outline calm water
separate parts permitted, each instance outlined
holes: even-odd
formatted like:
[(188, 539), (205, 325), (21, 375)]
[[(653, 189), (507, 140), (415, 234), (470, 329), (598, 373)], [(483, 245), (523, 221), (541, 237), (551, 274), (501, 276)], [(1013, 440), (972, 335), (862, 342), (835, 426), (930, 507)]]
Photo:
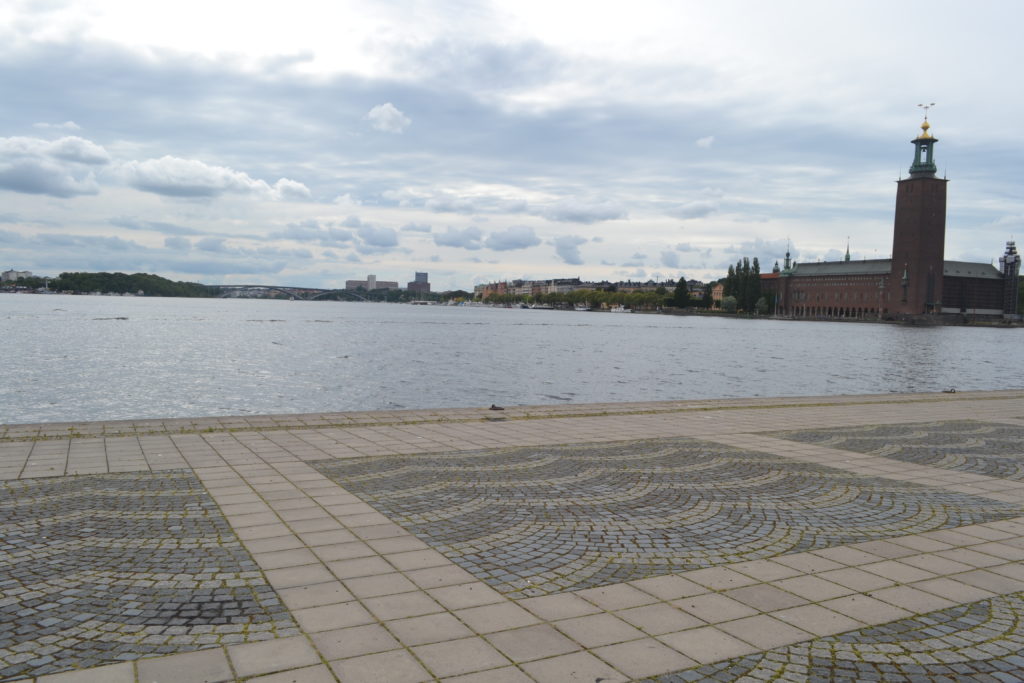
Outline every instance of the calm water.
[(870, 393), (1015, 388), (1024, 385), (1024, 329), (920, 328), (896, 326), (453, 307), (430, 307), (355, 303), (0, 295), (0, 325), (5, 350), (0, 372), (0, 423), (442, 407)]

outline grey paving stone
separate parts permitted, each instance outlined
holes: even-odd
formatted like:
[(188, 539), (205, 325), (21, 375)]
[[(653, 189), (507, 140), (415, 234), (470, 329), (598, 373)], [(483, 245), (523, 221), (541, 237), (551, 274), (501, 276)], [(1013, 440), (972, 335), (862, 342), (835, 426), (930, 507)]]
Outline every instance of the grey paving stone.
[(228, 642), (250, 642), (294, 633), (296, 624), (197, 478), (190, 472), (170, 470), (154, 473), (110, 474), (0, 482), (0, 648), (0, 681), (134, 660), (145, 656), (189, 652)]

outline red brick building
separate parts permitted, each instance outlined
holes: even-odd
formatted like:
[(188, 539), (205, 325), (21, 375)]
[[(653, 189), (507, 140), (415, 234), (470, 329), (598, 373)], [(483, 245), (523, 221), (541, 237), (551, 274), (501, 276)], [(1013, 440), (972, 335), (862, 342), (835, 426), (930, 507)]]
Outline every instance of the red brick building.
[(921, 134), (913, 140), (915, 154), (909, 177), (898, 181), (891, 259), (851, 261), (848, 250), (844, 261), (813, 263), (791, 263), (788, 251), (784, 267), (771, 277), (762, 277), (762, 289), (775, 295), (775, 314), (802, 318), (903, 319), (951, 314), (1016, 317), (1018, 279), (1020, 259), (1013, 242), (1008, 242), (1000, 270), (987, 263), (974, 263), (944, 260), (947, 179), (936, 178), (934, 146), (937, 141), (929, 132), (930, 125), (925, 118)]

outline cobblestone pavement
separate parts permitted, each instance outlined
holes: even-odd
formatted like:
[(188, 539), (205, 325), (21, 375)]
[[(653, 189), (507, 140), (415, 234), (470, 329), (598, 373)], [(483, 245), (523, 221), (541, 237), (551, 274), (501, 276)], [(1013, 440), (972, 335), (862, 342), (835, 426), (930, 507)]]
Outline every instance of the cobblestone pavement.
[(809, 641), (650, 679), (650, 683), (681, 683), (693, 681), (839, 681), (853, 683), (864, 681), (908, 682), (925, 681), (998, 681), (1004, 683), (1024, 680), (1024, 593), (1016, 593), (963, 605), (885, 624)]
[(227, 643), (239, 643), (298, 633), (295, 623), (192, 472), (173, 471), (156, 474), (113, 474), (0, 482), (0, 680), (88, 667), (150, 655), (190, 651)]
[(780, 438), (873, 455), (945, 469), (964, 471), (994, 477), (1024, 481), (1024, 426), (991, 424), (965, 420), (922, 424), (874, 425), (844, 428), (782, 432), (773, 435)]
[(315, 462), (315, 467), (478, 578), (512, 599), (585, 589), (695, 569), (1020, 516), (1022, 507), (956, 492), (846, 473), (835, 469), (691, 439), (664, 439), (635, 442)]

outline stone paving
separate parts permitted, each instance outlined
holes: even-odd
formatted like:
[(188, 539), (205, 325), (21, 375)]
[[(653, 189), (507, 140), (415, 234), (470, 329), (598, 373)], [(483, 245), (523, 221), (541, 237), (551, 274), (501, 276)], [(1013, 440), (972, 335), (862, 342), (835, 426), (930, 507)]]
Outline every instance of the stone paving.
[(905, 462), (980, 474), (993, 477), (1024, 481), (1024, 426), (986, 424), (973, 421), (950, 421), (935, 423), (900, 425), (870, 425), (851, 428), (795, 431), (778, 433), (775, 437), (890, 458)]
[(667, 439), (635, 442), (411, 456), (391, 456), (312, 462), (314, 467), (480, 579), (511, 599), (583, 589), (724, 564), (1014, 517), (1023, 513), (1022, 507), (955, 492), (845, 473), (834, 469), (692, 439)]
[(1021, 646), (1024, 596), (1024, 482), (1015, 472), (1024, 413), (1024, 391), (524, 407), (371, 413), (261, 416), (0, 427), (0, 679), (51, 683), (458, 681), (464, 683), (681, 680), (1024, 680)]

